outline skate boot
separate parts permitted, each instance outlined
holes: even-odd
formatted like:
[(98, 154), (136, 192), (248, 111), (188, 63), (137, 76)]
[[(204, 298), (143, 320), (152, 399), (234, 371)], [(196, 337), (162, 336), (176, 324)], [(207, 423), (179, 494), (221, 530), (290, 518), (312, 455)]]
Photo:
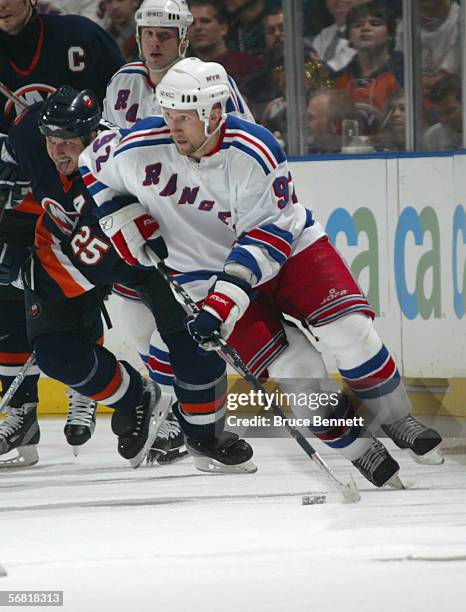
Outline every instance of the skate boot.
[(251, 446), (237, 435), (230, 432), (225, 431), (217, 438), (208, 442), (200, 442), (187, 438), (186, 445), (189, 452), (193, 457), (196, 469), (204, 472), (227, 473), (253, 473), (257, 471), (257, 466), (250, 460), (253, 454)]
[(144, 380), (142, 396), (140, 402), (131, 413), (124, 411), (115, 411), (112, 416), (111, 424), (113, 432), (118, 436), (118, 451), (121, 456), (130, 461), (131, 468), (136, 469), (142, 464), (153, 444), (155, 438), (168, 413), (172, 400), (171, 396), (162, 392), (156, 383)]
[(40, 431), (36, 413), (37, 403), (26, 403), (19, 407), (9, 407), (7, 411), (7, 416), (0, 424), (0, 455), (6, 454), (15, 449), (18, 453), (18, 455), (9, 459), (0, 460), (0, 467), (3, 468), (32, 466), (37, 463), (39, 458), (36, 446), (40, 438)]
[(404, 487), (398, 475), (399, 469), (398, 463), (393, 459), (384, 446), (375, 437), (371, 437), (371, 445), (367, 451), (358, 459), (352, 462), (364, 477), (377, 487), (388, 485), (401, 490)]
[(176, 417), (173, 412), (169, 412), (168, 416), (162, 424), (150, 449), (146, 461), (148, 465), (152, 465), (156, 462), (161, 465), (171, 464), (184, 458), (188, 455), (186, 447), (183, 433)]
[(442, 455), (438, 448), (442, 440), (440, 434), (433, 429), (425, 426), (418, 421), (413, 416), (409, 415), (402, 418), (390, 425), (382, 425), (382, 429), (387, 436), (391, 438), (398, 447), (404, 449), (409, 449), (415, 461), (422, 464), (430, 464), (437, 465), (442, 464), (444, 460)]
[(97, 403), (94, 401), (80, 394), (72, 388), (68, 388), (69, 404), (69, 411), (67, 420), (64, 429), (65, 436), (68, 443), (74, 447), (82, 445), (90, 439), (94, 432), (96, 421), (96, 411)]

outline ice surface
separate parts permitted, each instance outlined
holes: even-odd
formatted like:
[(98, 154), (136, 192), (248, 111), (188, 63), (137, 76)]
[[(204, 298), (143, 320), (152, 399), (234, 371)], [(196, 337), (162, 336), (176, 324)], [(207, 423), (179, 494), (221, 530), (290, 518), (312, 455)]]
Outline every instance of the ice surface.
[[(283, 438), (253, 440), (258, 473), (251, 475), (207, 475), (196, 472), (190, 459), (171, 466), (131, 470), (118, 455), (108, 419), (100, 416), (94, 437), (75, 459), (62, 434), (63, 421), (41, 420), (40, 464), (27, 469), (0, 471), (1, 518), (0, 561), (9, 574), (0, 578), (0, 590), (64, 590), (64, 610), (71, 612), (221, 612), (295, 611), (394, 612), (441, 612), (460, 605), (466, 595), (466, 478), (463, 455), (449, 455), (444, 466), (418, 466), (403, 451), (393, 450), (402, 467), (401, 476), (410, 487), (407, 491), (377, 490), (358, 476), (354, 469), (333, 453), (321, 452), (343, 481), (353, 472), (363, 498), (357, 505), (343, 505), (331, 492), (325, 505), (301, 506), (301, 494), (328, 491), (328, 484), (293, 440)], [(18, 610), (58, 609), (23, 607)]]

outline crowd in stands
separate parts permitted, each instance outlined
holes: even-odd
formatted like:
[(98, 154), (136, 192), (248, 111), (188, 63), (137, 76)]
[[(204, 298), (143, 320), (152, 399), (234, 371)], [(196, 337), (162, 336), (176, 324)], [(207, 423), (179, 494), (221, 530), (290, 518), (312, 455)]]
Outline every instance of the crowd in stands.
[[(404, 50), (402, 0), (303, 0), (304, 53), (308, 124), (309, 152), (319, 154), (340, 152), (343, 146), (345, 121), (358, 121), (359, 130), (355, 151), (362, 140), (376, 151), (403, 151), (405, 147)], [(285, 95), (284, 50), (284, 17), (280, 0), (187, 0), (194, 18), (189, 34), (189, 55), (221, 63), (236, 81), (258, 122), (269, 128), (286, 144), (287, 105)], [(419, 0), (422, 55), (422, 77), (424, 117), (424, 149), (434, 151), (462, 148), (461, 51), (460, 10), (458, 0)], [(39, 0), (39, 8), (44, 12), (77, 13), (94, 19), (115, 39), (127, 61), (138, 59), (134, 15), (141, 0)]]

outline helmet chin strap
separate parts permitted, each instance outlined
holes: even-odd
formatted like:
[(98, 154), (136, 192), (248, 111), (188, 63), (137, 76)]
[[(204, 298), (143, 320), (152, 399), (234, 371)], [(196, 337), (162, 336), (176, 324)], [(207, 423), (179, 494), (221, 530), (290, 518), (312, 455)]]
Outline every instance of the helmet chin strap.
[(217, 134), (218, 134), (220, 130), (226, 119), (226, 117), (223, 113), (221, 120), (216, 128), (210, 133), (208, 131), (208, 119), (204, 121), (204, 131), (206, 138), (200, 146), (191, 153), (191, 155), (196, 154), (207, 145), (210, 140)]

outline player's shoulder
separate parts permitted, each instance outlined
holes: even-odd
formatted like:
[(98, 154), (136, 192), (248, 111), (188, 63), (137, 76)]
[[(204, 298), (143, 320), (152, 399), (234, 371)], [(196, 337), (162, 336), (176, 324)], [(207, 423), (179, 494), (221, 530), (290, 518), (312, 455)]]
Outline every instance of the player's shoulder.
[(139, 80), (146, 82), (148, 78), (148, 73), (146, 65), (141, 61), (133, 61), (125, 64), (115, 72), (110, 81), (109, 86), (113, 84), (114, 85), (123, 81), (129, 81), (129, 79), (133, 83)]
[(40, 16), (47, 30), (60, 30), (63, 36), (64, 35), (77, 32), (84, 36), (89, 33), (105, 33), (105, 31), (97, 24), (89, 18), (79, 15), (66, 15), (42, 14)]
[(263, 170), (265, 174), (269, 174), (275, 170), (279, 165), (286, 161), (286, 157), (282, 148), (270, 131), (262, 126), (237, 117), (229, 115), (226, 120), (223, 142), (222, 148), (229, 148), (248, 156), (256, 161)]
[(15, 145), (25, 143), (29, 149), (30, 147), (29, 143), (32, 137), (36, 132), (40, 135), (38, 124), (41, 109), (43, 105), (43, 102), (38, 102), (28, 107), (16, 118), (9, 131), (9, 139), (10, 143), (15, 143)]
[(173, 143), (170, 135), (170, 131), (162, 116), (150, 116), (136, 122), (136, 124), (129, 129), (120, 130), (121, 137), (114, 154), (115, 157), (127, 151), (143, 147), (164, 145)]

